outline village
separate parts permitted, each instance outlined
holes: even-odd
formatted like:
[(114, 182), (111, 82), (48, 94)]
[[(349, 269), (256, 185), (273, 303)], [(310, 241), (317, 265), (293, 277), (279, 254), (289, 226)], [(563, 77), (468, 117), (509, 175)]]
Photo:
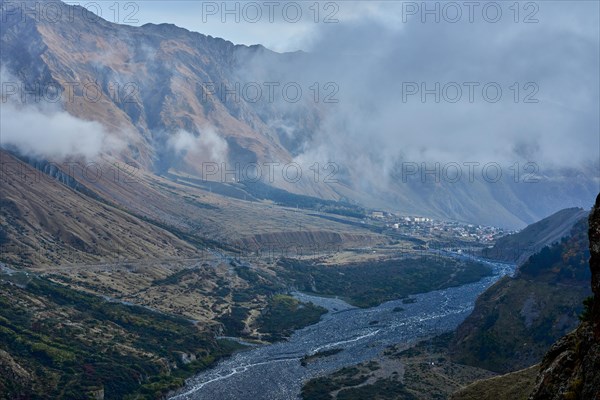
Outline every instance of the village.
[(415, 237), (450, 236), (478, 243), (485, 245), (492, 244), (500, 237), (513, 232), (497, 227), (471, 224), (457, 221), (451, 221), (431, 218), (429, 217), (401, 215), (403, 214), (383, 211), (373, 211), (368, 218), (372, 222), (378, 224), (383, 223), (387, 229), (392, 230), (404, 235)]

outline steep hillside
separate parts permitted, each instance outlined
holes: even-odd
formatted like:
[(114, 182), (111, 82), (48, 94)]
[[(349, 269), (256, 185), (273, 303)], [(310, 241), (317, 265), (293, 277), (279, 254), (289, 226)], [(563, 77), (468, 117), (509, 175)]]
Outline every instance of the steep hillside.
[(480, 296), (471, 315), (460, 325), (450, 346), (450, 351), (455, 361), (480, 367), (497, 372), (508, 372), (527, 367), (539, 362), (551, 344), (558, 338), (573, 330), (578, 325), (578, 316), (582, 309), (582, 301), (589, 293), (589, 270), (587, 266), (589, 255), (587, 233), (587, 218), (578, 221), (571, 230), (568, 237), (532, 256), (520, 267), (515, 277), (504, 277)]
[(157, 313), (144, 308), (108, 302), (101, 298), (78, 292), (44, 279), (13, 272), (9, 274), (0, 271), (0, 399), (20, 399), (93, 398), (97, 399), (158, 398), (182, 384), (184, 379), (201, 370), (240, 347), (237, 343), (215, 340), (213, 334), (202, 330), (187, 319)]
[[(29, 266), (83, 262), (110, 262), (147, 259), (200, 257), (203, 249), (218, 247), (235, 249), (245, 255), (251, 252), (268, 250), (280, 254), (301, 248), (308, 252), (316, 252), (340, 247), (382, 243), (386, 238), (367, 230), (321, 218), (308, 212), (296, 211), (259, 201), (244, 201), (214, 194), (202, 188), (175, 182), (162, 178), (142, 169), (127, 170), (112, 158), (100, 160), (92, 164), (80, 162), (63, 163), (33, 162), (29, 164), (0, 149), (3, 189), (0, 193), (1, 204), (3, 260), (12, 263)], [(97, 175), (86, 175), (86, 168), (89, 164), (101, 172)]]
[(499, 400), (497, 399), (527, 400), (530, 392), (535, 382), (539, 369), (539, 365), (535, 365), (524, 370), (510, 373), (496, 377), (477, 381), (467, 386), (452, 394), (450, 400)]
[(592, 275), (592, 285), (593, 297), (587, 304), (587, 308), (582, 321), (577, 330), (562, 338), (556, 343), (552, 347), (545, 356), (541, 364), (535, 387), (529, 400), (579, 399), (584, 400), (591, 399), (595, 400), (600, 399), (600, 194), (589, 218), (590, 262), (590, 267)]
[(599, 275), (600, 277), (600, 195), (598, 195), (595, 205), (589, 217), (589, 229), (588, 233), (590, 254), (589, 267), (591, 271), (593, 296), (585, 300), (585, 308), (581, 316), (581, 322), (577, 329), (556, 341), (544, 356), (540, 365), (487, 380), (480, 380), (454, 393), (451, 400), (487, 399), (510, 398), (537, 400), (596, 400), (600, 398), (600, 304), (598, 300), (600, 292)]
[(560, 211), (550, 216), (528, 226), (517, 233), (505, 236), (497, 241), (492, 248), (487, 249), (483, 251), (483, 256), (503, 261), (521, 264), (531, 255), (539, 251), (544, 247), (558, 241), (563, 237), (567, 235), (575, 223), (587, 216), (588, 212), (579, 208), (569, 208)]
[(81, 262), (118, 262), (120, 258), (136, 259), (157, 258), (185, 258), (200, 254), (197, 249), (166, 230), (128, 213), (113, 204), (108, 203), (95, 196), (86, 195), (83, 187), (78, 191), (61, 182), (59, 175), (55, 178), (39, 171), (4, 151), (0, 150), (0, 163), (2, 170), (0, 197), (0, 220), (2, 224), (2, 244), (1, 260), (14, 265), (31, 266), (52, 265)]
[[(245, 167), (250, 163), (289, 163), (292, 159), (290, 152), (281, 144), (277, 130), (265, 122), (272, 119), (302, 118), (302, 123), (311, 126), (310, 119), (319, 117), (312, 103), (294, 108), (291, 117), (274, 109), (263, 99), (255, 104), (246, 100), (239, 88), (234, 96), (225, 95), (226, 88), (232, 90), (246, 83), (238, 75), (241, 66), (257, 54), (283, 59), (294, 55), (277, 55), (260, 46), (237, 46), (225, 40), (187, 31), (170, 24), (148, 24), (141, 27), (114, 24), (97, 17), (82, 7), (60, 4), (64, 11), (58, 20), (6, 12), (0, 33), (3, 49), (1, 62), (7, 71), (33, 94), (26, 103), (33, 104), (44, 102), (43, 94), (48, 87), (61, 88), (63, 106), (71, 114), (82, 119), (100, 122), (111, 134), (127, 141), (127, 149), (119, 156), (149, 170), (164, 172), (173, 167), (221, 181), (221, 174), (212, 175), (203, 170), (205, 163), (230, 163), (226, 168), (232, 170), (236, 162)], [(273, 184), (315, 194), (310, 185), (291, 185), (284, 179), (276, 179)], [(323, 185), (319, 193), (328, 198), (336, 194)], [(299, 113), (309, 106), (313, 111)], [(240, 180), (240, 172), (234, 179)], [(25, 49), (22, 56), (16, 55)]]

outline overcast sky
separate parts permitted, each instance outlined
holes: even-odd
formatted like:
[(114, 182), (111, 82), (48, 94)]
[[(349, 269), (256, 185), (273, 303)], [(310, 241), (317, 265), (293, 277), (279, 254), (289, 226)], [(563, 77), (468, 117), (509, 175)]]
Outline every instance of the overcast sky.
[(508, 31), (516, 31), (519, 25), (554, 25), (558, 29), (567, 27), (585, 34), (598, 36), (598, 1), (520, 1), (517, 7), (513, 1), (490, 2), (486, 1), (429, 2), (393, 1), (319, 1), (246, 1), (170, 1), (152, 0), (133, 2), (119, 2), (119, 14), (115, 13), (114, 2), (99, 2), (103, 16), (107, 20), (136, 25), (167, 22), (198, 32), (224, 38), (239, 44), (260, 44), (277, 51), (309, 50), (321, 36), (333, 30), (369, 22), (374, 32), (383, 27), (399, 30), (418, 24), (436, 25), (436, 17), (441, 25), (503, 25), (511, 21)]

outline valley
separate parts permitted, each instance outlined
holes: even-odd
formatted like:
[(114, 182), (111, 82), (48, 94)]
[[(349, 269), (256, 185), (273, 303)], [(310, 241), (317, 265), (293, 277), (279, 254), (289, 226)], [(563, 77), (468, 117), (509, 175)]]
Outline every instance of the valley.
[[(68, 4), (59, 0), (0, 2), (0, 400), (356, 400), (471, 400), (600, 400), (600, 157), (598, 115), (598, 6), (597, 2), (486, 3), (482, 20), (451, 22), (439, 15), (460, 4), (444, 3), (414, 19), (422, 5), (410, 2), (285, 2), (282, 13), (260, 14), (262, 3), (227, 4), (236, 8), (218, 16), (218, 3), (189, 1)], [(489, 19), (488, 9), (496, 8), (498, 20)], [(248, 10), (260, 12), (249, 22)]]
[[(129, 396), (156, 396), (183, 385), (183, 380), (240, 347), (217, 338), (232, 337), (235, 343), (254, 343), (262, 346), (292, 339), (298, 330), (318, 323), (326, 311), (311, 295), (287, 296), (298, 289), (312, 295), (337, 296), (366, 309), (421, 293), (450, 288), (490, 279), (491, 268), (467, 257), (453, 256), (444, 249), (463, 247), (473, 250), (485, 247), (478, 236), (461, 236), (451, 229), (423, 230), (409, 234), (394, 228), (393, 223), (367, 216), (367, 211), (346, 215), (349, 205), (329, 203), (306, 196), (303, 206), (294, 208), (265, 199), (249, 201), (214, 193), (202, 187), (185, 186), (141, 171), (136, 182), (126, 184), (106, 178), (93, 184), (81, 177), (60, 174), (41, 165), (28, 163), (2, 150), (3, 170), (20, 173), (3, 175), (3, 229), (2, 260), (5, 272), (0, 277), (5, 301), (29, 293), (29, 301), (53, 307), (54, 296), (32, 290), (40, 281), (44, 290), (68, 291), (67, 309), (82, 310), (91, 302), (103, 308), (116, 308), (125, 314), (143, 312), (150, 318), (174, 318), (187, 329), (212, 342), (201, 351), (176, 342), (171, 353), (156, 353), (156, 362), (170, 367), (153, 369), (135, 382), (112, 377), (111, 386), (100, 376), (93, 385), (75, 379), (72, 391), (81, 391), (81, 384), (112, 399), (117, 392)], [(96, 363), (78, 343), (70, 351), (61, 337), (41, 338), (30, 332), (29, 323), (44, 324), (54, 321), (67, 326), (78, 323), (78, 310), (55, 314), (34, 314), (18, 326), (4, 321), (8, 374), (22, 373), (18, 385), (11, 379), (0, 382), (8, 392), (20, 395), (54, 393), (63, 383), (51, 377), (66, 369), (76, 370)], [(29, 347), (42, 346), (69, 352), (68, 362), (40, 361), (14, 349), (20, 335), (29, 335)], [(158, 322), (159, 330), (149, 333), (161, 346), (161, 329), (171, 329)], [(132, 354), (145, 354), (137, 341), (128, 345)], [(117, 345), (115, 336), (110, 333), (103, 343), (110, 348)], [(255, 224), (259, 216), (269, 215), (269, 224)], [(163, 218), (165, 212), (181, 216), (181, 221)], [(206, 362), (193, 362), (203, 354)], [(119, 360), (108, 359), (106, 368)], [(26, 190), (27, 201), (19, 200)], [(53, 218), (40, 219), (44, 212)]]
[[(274, 398), (324, 396), (331, 391), (349, 398), (377, 390), (426, 398), (435, 392), (445, 396), (475, 380), (490, 377), (503, 370), (465, 358), (475, 350), (455, 350), (462, 358), (455, 357), (447, 348), (457, 340), (450, 337), (438, 351), (426, 346), (424, 354), (401, 353), (422, 341), (464, 326), (481, 292), (511, 279), (514, 266), (477, 258), (486, 251), (513, 252), (515, 247), (490, 247), (506, 233), (500, 228), (392, 214), (278, 191), (271, 197), (253, 198), (213, 192), (203, 184), (183, 185), (181, 181), (140, 171), (134, 184), (102, 178), (93, 184), (80, 176), (62, 175), (2, 152), (5, 168), (18, 166), (20, 174), (5, 174), (2, 210), (4, 239), (2, 259), (8, 273), (1, 275), (6, 300), (37, 280), (84, 300), (70, 301), (75, 308), (86, 302), (97, 302), (104, 307), (124, 307), (120, 311), (139, 310), (157, 318), (175, 318), (211, 343), (203, 351), (207, 362), (197, 363), (200, 352), (176, 343), (174, 353), (156, 353), (157, 362), (172, 365), (166, 369), (156, 369), (138, 383), (116, 379), (117, 390), (97, 378), (88, 390), (142, 396), (166, 395), (200, 398), (225, 395), (234, 398), (259, 376), (271, 376), (253, 397)], [(27, 381), (44, 387), (57, 388), (61, 382), (49, 378), (58, 371), (85, 363), (87, 350), (71, 350), (68, 362), (42, 364), (40, 375), (31, 374), (38, 362), (15, 352), (12, 344), (5, 362), (12, 374), (21, 373), (20, 385), (3, 386), (14, 393), (26, 393)], [(585, 282), (586, 277), (578, 272), (585, 243), (582, 236), (563, 243), (574, 251), (573, 262), (559, 274), (566, 283)], [(10, 343), (21, 334), (32, 335), (26, 326), (3, 325)], [(75, 314), (36, 315), (43, 325), (50, 318), (70, 326)], [(64, 342), (32, 337), (30, 346), (46, 346), (66, 350)], [(581, 211), (577, 210), (542, 226), (569, 226)], [(29, 301), (47, 302), (44, 292), (33, 292)], [(433, 372), (423, 359), (443, 359)], [(54, 216), (51, 223), (39, 219), (40, 209)], [(580, 295), (574, 295), (563, 307), (577, 307)], [(29, 185), (27, 203), (17, 197)], [(105, 230), (81, 229), (92, 222)], [(227, 187), (249, 194), (244, 188), (228, 183)], [(439, 379), (449, 380), (444, 388), (433, 383)], [(72, 209), (83, 210), (76, 219), (70, 217)], [(132, 343), (130, 351), (136, 354), (144, 351)], [(179, 392), (184, 380), (200, 372)], [(541, 312), (533, 299), (531, 313)], [(336, 383), (329, 382), (328, 374), (337, 374)], [(553, 290), (553, 277), (548, 276), (548, 290)], [(255, 224), (267, 214), (268, 223)], [(534, 361), (550, 342), (538, 349)], [(284, 364), (289, 372), (281, 373), (280, 364)], [(229, 391), (232, 379), (238, 389)], [(252, 345), (238, 354), (244, 343)], [(232, 357), (215, 365), (222, 356)], [(114, 346), (112, 337), (105, 345)]]
[[(415, 399), (448, 398), (455, 400), (478, 398), (516, 398), (526, 400), (540, 381), (536, 381), (545, 352), (562, 336), (568, 337), (591, 309), (584, 310), (591, 302), (589, 286), (590, 272), (586, 261), (589, 257), (588, 224), (587, 213), (574, 209), (561, 211), (528, 227), (521, 232), (501, 238), (491, 250), (511, 241), (510, 252), (502, 257), (513, 257), (525, 249), (530, 249), (530, 242), (544, 240), (547, 232), (563, 231), (561, 239), (545, 245), (515, 268), (514, 273), (500, 278), (477, 297), (472, 312), (450, 332), (434, 335), (411, 346), (400, 343), (388, 347), (370, 359), (306, 381), (302, 390), (302, 399), (351, 399), (356, 398), (393, 399), (398, 398)], [(535, 236), (530, 232), (541, 232)]]
[[(173, 395), (171, 399), (205, 399), (218, 397), (225, 399), (251, 398), (264, 399), (291, 399), (299, 397), (303, 380), (371, 359), (388, 346), (400, 343), (404, 346), (409, 346), (421, 339), (451, 331), (468, 315), (478, 294), (502, 276), (513, 272), (513, 264), (491, 264), (495, 274), (478, 282), (412, 296), (413, 301), (394, 300), (371, 308), (356, 308), (340, 301), (303, 294), (296, 295), (301, 301), (309, 301), (329, 309), (320, 322), (295, 332), (286, 342), (265, 346), (239, 353), (206, 372), (199, 375), (188, 382), (187, 387)], [(334, 349), (340, 351), (316, 358), (302, 366), (303, 357)], [(402, 307), (402, 312), (393, 310)], [(483, 372), (478, 376), (486, 376)]]

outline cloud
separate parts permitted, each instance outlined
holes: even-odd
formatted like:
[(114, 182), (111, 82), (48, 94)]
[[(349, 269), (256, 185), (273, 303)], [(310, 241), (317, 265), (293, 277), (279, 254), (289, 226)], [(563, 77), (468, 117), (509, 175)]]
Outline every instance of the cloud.
[(60, 161), (70, 157), (82, 157), (87, 160), (93, 160), (102, 153), (110, 153), (118, 151), (124, 147), (124, 142), (113, 134), (108, 133), (106, 129), (98, 122), (82, 120), (71, 115), (64, 111), (30, 105), (19, 105), (8, 103), (2, 105), (0, 112), (1, 119), (0, 126), (0, 145), (4, 148), (12, 148), (25, 155), (40, 158)]
[[(316, 25), (310, 40), (309, 53), (302, 62), (285, 60), (280, 62), (259, 55), (240, 71), (251, 81), (261, 70), (264, 77), (275, 71), (286, 71), (280, 80), (323, 83), (333, 81), (339, 88), (337, 104), (316, 104), (317, 109), (325, 110), (320, 124), (297, 159), (307, 163), (333, 161), (370, 181), (374, 175), (388, 174), (400, 160), (419, 162), (498, 162), (508, 167), (514, 163), (531, 161), (552, 170), (597, 163), (600, 156), (598, 112), (599, 104), (598, 4), (591, 2), (538, 2), (537, 23), (522, 23), (532, 10), (521, 9), (517, 24), (508, 3), (502, 3), (502, 19), (497, 23), (486, 22), (479, 9), (472, 24), (466, 13), (459, 23), (434, 22), (432, 16), (423, 24), (419, 13), (403, 22), (402, 5), (391, 7), (384, 3), (348, 5), (341, 3), (340, 24)], [(454, 100), (457, 86), (461, 90), (458, 102)], [(496, 87), (501, 90), (501, 97), (495, 102)], [(469, 85), (474, 85), (472, 102)], [(413, 3), (420, 7), (426, 3)]]
[[(126, 139), (122, 136), (128, 136), (127, 132), (110, 132), (99, 122), (80, 119), (70, 114), (61, 108), (61, 104), (39, 100), (28, 103), (19, 97), (3, 93), (0, 111), (0, 147), (16, 151), (24, 155), (31, 157), (56, 161), (62, 161), (68, 158), (79, 157), (88, 160), (93, 160), (103, 153), (114, 154), (126, 148)], [(11, 87), (24, 87), (22, 81), (9, 72), (4, 66), (0, 65), (0, 80), (4, 92), (5, 84), (10, 83)]]
[(217, 131), (211, 127), (199, 129), (200, 135), (195, 135), (185, 130), (180, 130), (169, 136), (167, 140), (167, 147), (175, 152), (179, 156), (184, 156), (188, 155), (198, 157), (204, 161), (223, 162), (227, 161), (227, 156), (228, 146), (226, 141), (218, 135)]
[[(599, 60), (598, 2), (546, 2), (524, 3), (477, 3), (472, 14), (464, 2), (389, 2), (385, 1), (333, 2), (333, 9), (323, 9), (327, 3), (319, 3), (320, 10), (316, 21), (313, 3), (302, 3), (302, 18), (296, 22), (286, 21), (281, 12), (289, 1), (278, 2), (273, 21), (269, 21), (266, 13), (256, 22), (247, 22), (241, 10), (239, 23), (216, 2), (215, 14), (203, 15), (204, 3), (176, 2), (155, 2), (144, 6), (140, 23), (169, 21), (192, 30), (246, 44), (260, 43), (278, 51), (306, 50), (308, 55), (277, 58), (262, 54), (243, 64), (239, 73), (241, 82), (291, 81), (301, 82), (306, 94), (316, 81), (322, 90), (325, 83), (334, 82), (339, 88), (336, 105), (316, 104), (322, 116), (319, 127), (296, 142), (291, 135), (306, 135), (306, 130), (295, 128), (279, 114), (297, 115), (306, 114), (305, 105), (280, 102), (272, 105), (274, 118), (268, 121), (276, 131), (283, 121), (285, 140), (302, 144), (298, 159), (316, 162), (332, 161), (360, 171), (370, 167), (387, 173), (401, 158), (416, 161), (471, 161), (508, 163), (532, 161), (554, 168), (574, 167), (598, 160)], [(422, 103), (421, 92), (406, 97), (405, 83), (432, 88), (440, 84), (441, 101), (435, 102), (430, 94)], [(502, 97), (496, 104), (485, 100), (482, 93), (486, 83), (501, 87)], [(456, 82), (462, 90), (460, 102), (452, 103), (444, 98), (444, 88)], [(468, 102), (469, 90), (463, 84), (476, 81), (475, 101)], [(498, 22), (489, 22), (495, 11), (490, 5), (500, 5), (501, 17)], [(449, 22), (455, 11), (457, 4), (461, 15), (457, 22)], [(332, 10), (337, 23), (325, 23), (325, 18)], [(355, 165), (357, 160), (367, 158), (371, 164)], [(438, 15), (426, 12), (437, 7)], [(534, 103), (524, 103), (526, 99), (538, 100)]]

